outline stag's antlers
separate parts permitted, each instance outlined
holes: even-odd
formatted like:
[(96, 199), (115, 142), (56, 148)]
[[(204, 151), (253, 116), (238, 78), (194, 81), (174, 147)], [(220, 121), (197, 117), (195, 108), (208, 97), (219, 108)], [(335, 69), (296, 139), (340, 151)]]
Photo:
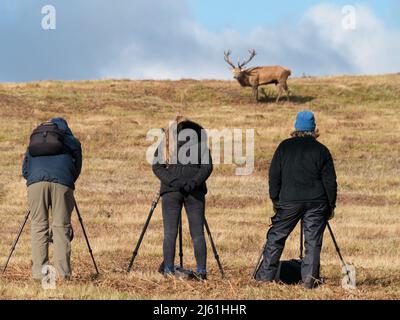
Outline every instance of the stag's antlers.
[(255, 49), (251, 49), (253, 50), (249, 50), (250, 55), (249, 58), (242, 63), (238, 62), (238, 66), (239, 68), (243, 68), (246, 65), (255, 57), (257, 53), (256, 53)]
[(228, 52), (224, 52), (224, 59), (232, 68), (236, 68), (235, 66), (230, 59), (231, 50), (226, 51)]
[(249, 50), (250, 55), (249, 58), (241, 63), (240, 62), (240, 58), (238, 61), (237, 67), (233, 64), (230, 58), (231, 52), (232, 54), (231, 50), (229, 50), (226, 52), (224, 52), (224, 60), (233, 68), (237, 68), (241, 69), (242, 68), (246, 65), (255, 57), (257, 53), (256, 53), (255, 49), (251, 49), (253, 50)]

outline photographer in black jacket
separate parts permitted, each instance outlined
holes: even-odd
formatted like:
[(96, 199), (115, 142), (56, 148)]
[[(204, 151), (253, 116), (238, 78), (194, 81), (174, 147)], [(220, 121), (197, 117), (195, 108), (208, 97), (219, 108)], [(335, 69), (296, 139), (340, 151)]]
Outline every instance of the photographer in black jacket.
[(202, 127), (196, 123), (186, 119), (179, 117), (165, 133), (165, 138), (160, 148), (157, 149), (153, 165), (153, 172), (161, 181), (160, 195), (162, 196), (162, 208), (164, 231), (163, 251), (164, 261), (164, 274), (173, 274), (175, 254), (176, 241), (182, 208), (184, 205), (188, 218), (190, 233), (193, 241), (195, 256), (197, 264), (196, 278), (203, 280), (207, 279), (206, 270), (206, 244), (204, 234), (205, 198), (207, 192), (206, 181), (211, 174), (213, 169), (212, 161), (207, 144), (207, 138)]
[(305, 241), (305, 256), (302, 262), (301, 270), (304, 287), (313, 289), (319, 282), (320, 256), (323, 235), (327, 221), (333, 217), (336, 204), (337, 190), (336, 175), (332, 157), (328, 149), (322, 144), (317, 141), (319, 135), (317, 130), (313, 113), (308, 111), (298, 113), (295, 125), (295, 130), (291, 135), (292, 137), (284, 141), (278, 146), (271, 163), (269, 173), (269, 193), (273, 204), (275, 215), (272, 219), (272, 225), (267, 235), (267, 243), (264, 253), (264, 261), (256, 277), (257, 280), (266, 281), (274, 281), (282, 252), (287, 238), (300, 220), (303, 222)]

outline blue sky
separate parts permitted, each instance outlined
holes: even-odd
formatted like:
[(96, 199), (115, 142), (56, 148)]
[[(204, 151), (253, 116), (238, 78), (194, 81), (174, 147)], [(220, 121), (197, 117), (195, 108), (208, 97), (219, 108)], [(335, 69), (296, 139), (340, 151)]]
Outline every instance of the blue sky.
[[(223, 50), (232, 49), (234, 62), (239, 57), (243, 58), (251, 47), (259, 53), (250, 65), (282, 65), (291, 69), (295, 77), (300, 75), (371, 74), (400, 72), (400, 0), (375, 0), (354, 2), (350, 0), (327, 1), (305, 0), (250, 0), (244, 1), (230, 0), (71, 0), (0, 0), (0, 35), (2, 42), (0, 53), (0, 82), (16, 82), (54, 79), (71, 80), (114, 78), (163, 79), (193, 78), (198, 79), (232, 79), (227, 63), (223, 61)], [(43, 30), (41, 26), (42, 15), (41, 8), (49, 3), (56, 8), (56, 30)], [(354, 30), (345, 30), (342, 25), (344, 5), (354, 5), (357, 25)]]
[(285, 23), (285, 21), (295, 21), (301, 19), (305, 12), (313, 6), (326, 2), (334, 3), (340, 6), (362, 4), (367, 4), (376, 15), (386, 23), (389, 27), (400, 27), (400, 1), (396, 0), (377, 0), (359, 1), (343, 0), (329, 1), (307, 0), (280, 0), (276, 1), (260, 0), (241, 1), (235, 0), (188, 0), (189, 4), (196, 19), (198, 21), (209, 30), (216, 32), (229, 28), (240, 30), (245, 33), (250, 31), (255, 28), (262, 26), (267, 27), (273, 27), (277, 24)]

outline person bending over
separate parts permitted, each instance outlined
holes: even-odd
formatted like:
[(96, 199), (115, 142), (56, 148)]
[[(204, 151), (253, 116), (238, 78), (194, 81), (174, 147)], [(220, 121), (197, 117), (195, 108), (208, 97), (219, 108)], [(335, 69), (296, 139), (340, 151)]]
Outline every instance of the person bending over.
[(200, 125), (192, 121), (178, 117), (165, 133), (164, 140), (156, 151), (152, 170), (161, 182), (160, 194), (162, 198), (162, 211), (164, 231), (163, 251), (164, 263), (164, 274), (173, 274), (177, 233), (183, 205), (187, 214), (191, 236), (194, 247), (194, 252), (197, 264), (197, 271), (195, 275), (198, 279), (207, 280), (206, 265), (207, 252), (204, 231), (205, 209), (205, 196), (207, 192), (206, 181), (212, 173), (213, 167), (210, 152), (207, 146), (207, 138), (203, 129)]
[[(25, 154), (22, 171), (23, 176), (27, 181), (29, 209), (31, 214), (31, 227), (32, 259), (33, 263), (32, 270), (33, 279), (40, 280), (46, 275), (44, 267), (49, 264), (49, 242), (54, 241), (54, 262), (58, 276), (62, 279), (68, 280), (71, 276), (71, 242), (73, 235), (71, 224), (71, 214), (75, 205), (74, 195), (75, 183), (80, 175), (82, 164), (82, 153), (80, 141), (74, 137), (66, 121), (61, 118), (56, 118), (38, 127), (39, 131), (35, 135), (34, 141), (38, 141), (37, 145), (32, 143), (33, 137), (28, 149)], [(49, 213), (50, 207), (52, 214), (52, 226), (50, 231), (49, 224)]]

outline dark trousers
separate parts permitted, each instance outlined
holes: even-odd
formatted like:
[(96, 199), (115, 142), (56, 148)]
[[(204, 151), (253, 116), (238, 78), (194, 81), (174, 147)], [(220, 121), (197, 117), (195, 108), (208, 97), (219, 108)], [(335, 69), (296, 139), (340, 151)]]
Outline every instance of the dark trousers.
[(193, 195), (184, 195), (180, 192), (170, 192), (162, 195), (162, 208), (164, 231), (163, 252), (164, 258), (164, 262), (166, 269), (170, 269), (174, 266), (176, 243), (179, 221), (181, 214), (182, 208), (184, 205), (188, 219), (190, 232), (193, 243), (198, 272), (205, 272), (206, 268), (206, 260), (207, 252), (204, 231), (205, 203), (205, 196), (203, 195), (194, 197)]
[(303, 282), (307, 283), (319, 279), (320, 258), (323, 236), (329, 214), (330, 209), (327, 203), (313, 203), (291, 202), (293, 203), (279, 204), (276, 215), (272, 219), (272, 225), (267, 234), (267, 241), (264, 252), (264, 261), (256, 277), (258, 280), (269, 281), (275, 280), (280, 260), (286, 240), (299, 221), (302, 220), (304, 230), (305, 246), (305, 255), (302, 262), (301, 271)]

